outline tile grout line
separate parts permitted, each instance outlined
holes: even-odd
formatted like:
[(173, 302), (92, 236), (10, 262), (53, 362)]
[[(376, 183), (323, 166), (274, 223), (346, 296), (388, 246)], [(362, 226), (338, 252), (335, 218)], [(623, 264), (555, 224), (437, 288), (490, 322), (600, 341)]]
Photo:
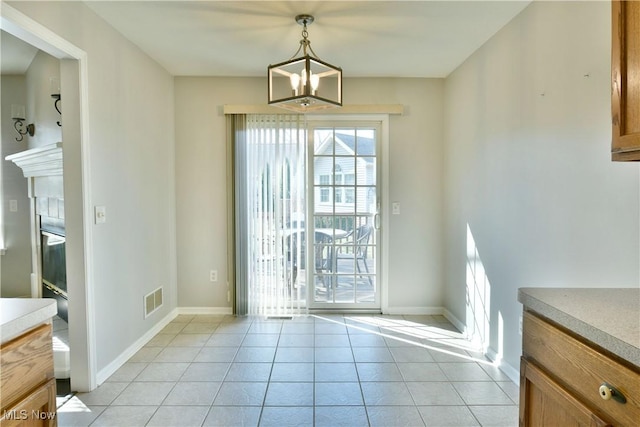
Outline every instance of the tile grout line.
[[(332, 348), (330, 339), (327, 337), (323, 337), (323, 341), (318, 343), (316, 339), (319, 336), (326, 335), (347, 336), (345, 341), (348, 345), (351, 357), (356, 380), (357, 380), (365, 416), (368, 424), (371, 425), (372, 422), (368, 408), (380, 405), (367, 405), (365, 398), (364, 385), (362, 379), (362, 367), (358, 363), (380, 364), (384, 362), (376, 357), (372, 357), (370, 362), (366, 357), (363, 362), (358, 362), (366, 352), (361, 349), (373, 349), (384, 348), (391, 356), (390, 362), (392, 362), (400, 376), (401, 381), (411, 398), (412, 406), (416, 410), (420, 420), (426, 424), (425, 415), (419, 410), (419, 406), (416, 400), (416, 396), (411, 391), (409, 384), (413, 382), (407, 377), (407, 373), (400, 369), (398, 357), (403, 354), (409, 357), (410, 353), (403, 352), (404, 345), (391, 346), (388, 339), (382, 338), (382, 342), (383, 346), (373, 346), (363, 341), (356, 345), (356, 333), (352, 333), (352, 329), (345, 316), (341, 316), (342, 323), (333, 318), (323, 319), (329, 321), (333, 324), (339, 324), (344, 326), (345, 331), (337, 334), (329, 333), (331, 328), (324, 329), (316, 327), (320, 324), (316, 322), (309, 323), (314, 326), (302, 335), (312, 335), (312, 341), (311, 345), (312, 353), (311, 365), (313, 369), (312, 376), (312, 418), (315, 424), (317, 413), (316, 403), (318, 396), (316, 392), (316, 387), (318, 384), (318, 378), (317, 364), (319, 363), (316, 350), (320, 348)], [(507, 388), (503, 388), (499, 383), (509, 383), (507, 380), (499, 381), (500, 378), (499, 373), (495, 373), (486, 369), (483, 365), (477, 362), (449, 362), (445, 360), (438, 361), (435, 357), (432, 361), (417, 361), (416, 363), (432, 363), (440, 369), (442, 363), (464, 363), (481, 368), (481, 370), (489, 379), (485, 381), (473, 379), (455, 381), (450, 379), (450, 376), (445, 374), (443, 382), (450, 384), (451, 388), (461, 400), (465, 409), (472, 418), (479, 424), (481, 420), (471, 409), (471, 407), (485, 407), (518, 406), (515, 402)], [(242, 348), (248, 349), (273, 347), (273, 353), (269, 362), (270, 364), (268, 375), (266, 379), (266, 387), (258, 415), (258, 423), (262, 422), (268, 394), (271, 385), (275, 383), (273, 375), (275, 371), (277, 357), (279, 349), (283, 349), (288, 347), (281, 347), (285, 335), (298, 335), (296, 334), (285, 334), (285, 322), (280, 322), (275, 342), (275, 346), (264, 344), (272, 342), (267, 340), (263, 342), (258, 339), (251, 341), (246, 340), (251, 336), (258, 336), (264, 334), (270, 334), (274, 332), (270, 328), (260, 324), (260, 320), (250, 319), (248, 325), (237, 328), (243, 330), (242, 334), (242, 338), (237, 345), (229, 346), (234, 349), (230, 362), (212, 362), (215, 363), (225, 363), (226, 367), (220, 381), (219, 386), (212, 398), (202, 422), (204, 424), (214, 409), (214, 403), (220, 394), (223, 384), (230, 383), (226, 380), (234, 364), (251, 363), (252, 357), (248, 355), (246, 361), (236, 360)], [(454, 385), (458, 384), (471, 383), (481, 383), (492, 384), (496, 391), (500, 391), (500, 395), (506, 397), (509, 404), (496, 402), (494, 403), (473, 405), (468, 403), (462, 396), (459, 389)], [(207, 333), (208, 338), (197, 346), (199, 349), (194, 356), (186, 365), (185, 369), (176, 376), (170, 389), (159, 404), (155, 408), (147, 422), (150, 423), (154, 416), (159, 413), (161, 407), (170, 405), (165, 405), (172, 393), (180, 382), (185, 378), (189, 369), (199, 363), (206, 363), (196, 361), (199, 355), (203, 354), (204, 350), (208, 348), (214, 349), (227, 346), (208, 346), (214, 336), (222, 329), (224, 324), (234, 322), (219, 322), (211, 333)], [(195, 316), (169, 341), (163, 342), (158, 346), (161, 350), (147, 361), (144, 362), (144, 366), (126, 381), (126, 385), (117, 393), (110, 403), (106, 405), (105, 410), (113, 406), (127, 406), (125, 405), (113, 405), (120, 395), (132, 384), (138, 382), (155, 382), (153, 381), (135, 381), (142, 378), (143, 372), (155, 363), (174, 363), (168, 362), (157, 361), (164, 349), (173, 348), (170, 344), (178, 337), (198, 333), (193, 331), (184, 331), (186, 325), (200, 322), (194, 322)], [(376, 333), (380, 336), (380, 331), (378, 327), (372, 332), (365, 330), (366, 333)], [(227, 333), (234, 334), (237, 332), (228, 331), (224, 333), (220, 331), (219, 335), (223, 336)], [(321, 363), (340, 363), (337, 359)], [(93, 424), (103, 413), (99, 413), (91, 423)], [(389, 381), (382, 381), (376, 380), (372, 382), (384, 384)], [(390, 339), (395, 339), (395, 337), (389, 334), (385, 334)], [(426, 354), (432, 354), (429, 349), (425, 348)], [(429, 406), (450, 406), (448, 405), (426, 405)], [(325, 334), (319, 334), (316, 332), (325, 332)], [(406, 363), (413, 363), (408, 359)], [(427, 380), (418, 382), (432, 382)], [(345, 382), (336, 380), (332, 382)], [(389, 405), (394, 408), (397, 405)], [(281, 362), (286, 364), (292, 362)], [(335, 406), (344, 406), (342, 405), (332, 405)], [(409, 319), (402, 318), (406, 321)], [(423, 338), (418, 341), (422, 342)]]

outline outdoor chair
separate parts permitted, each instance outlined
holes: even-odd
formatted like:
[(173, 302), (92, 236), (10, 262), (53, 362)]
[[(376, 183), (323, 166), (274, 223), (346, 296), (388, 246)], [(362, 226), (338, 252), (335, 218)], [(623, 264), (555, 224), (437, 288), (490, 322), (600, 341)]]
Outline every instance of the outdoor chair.
[(370, 285), (373, 286), (372, 278), (369, 274), (368, 259), (368, 253), (370, 249), (369, 243), (374, 228), (369, 223), (356, 228), (352, 234), (351, 232), (351, 239), (344, 242), (337, 246), (337, 252), (336, 259), (338, 263), (341, 260), (353, 260), (355, 263), (357, 271), (362, 278), (362, 270), (361, 263), (364, 267), (364, 270), (367, 274), (367, 278)]
[[(295, 285), (299, 269), (305, 269), (306, 263), (306, 250), (305, 231), (300, 231), (289, 234), (286, 239), (287, 254), (286, 259), (289, 267), (287, 270), (291, 271), (290, 283)], [(333, 268), (333, 248), (331, 244), (332, 238), (325, 233), (315, 232), (315, 246), (314, 267), (316, 273), (331, 272)]]

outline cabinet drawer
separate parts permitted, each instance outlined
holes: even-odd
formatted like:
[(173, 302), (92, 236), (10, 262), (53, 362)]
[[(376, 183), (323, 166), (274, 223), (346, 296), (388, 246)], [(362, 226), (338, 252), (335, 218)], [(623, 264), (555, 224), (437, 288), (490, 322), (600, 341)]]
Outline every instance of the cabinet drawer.
[(52, 341), (52, 330), (51, 325), (42, 325), (23, 335), (2, 345), (0, 349), (0, 396), (2, 396), (1, 409), (8, 407), (35, 389), (54, 377)]
[[(578, 339), (530, 312), (525, 312), (523, 330), (523, 352), (525, 358), (536, 361), (555, 380), (577, 397), (582, 400), (597, 413), (605, 416), (616, 425), (629, 426), (637, 426), (640, 419), (640, 371), (617, 362), (594, 348), (589, 344)], [(598, 389), (604, 383), (608, 383), (621, 392), (628, 401), (623, 404), (613, 400), (603, 400)]]

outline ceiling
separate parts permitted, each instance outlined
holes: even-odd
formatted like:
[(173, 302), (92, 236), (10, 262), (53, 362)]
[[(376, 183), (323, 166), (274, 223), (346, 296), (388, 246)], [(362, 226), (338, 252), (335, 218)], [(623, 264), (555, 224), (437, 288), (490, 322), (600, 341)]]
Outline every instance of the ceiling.
[[(267, 65), (288, 60), (297, 49), (302, 29), (294, 20), (295, 15), (305, 13), (315, 15), (315, 21), (308, 29), (311, 46), (321, 59), (343, 68), (345, 77), (445, 77), (509, 21), (529, 4), (530, 0), (498, 1), (330, 1), (218, 1), (212, 0), (186, 1), (90, 1), (84, 2), (106, 21), (174, 75), (193, 76), (265, 76)], [(1, 31), (0, 46), (0, 73), (5, 74), (24, 74), (38, 50), (7, 33)]]
[(0, 74), (14, 74), (18, 75), (25, 74), (34, 57), (39, 50), (8, 33), (0, 30)]
[(264, 76), (268, 65), (290, 59), (298, 47), (302, 29), (294, 20), (295, 15), (305, 13), (315, 15), (315, 22), (307, 28), (312, 48), (321, 59), (343, 68), (343, 77), (445, 77), (531, 2), (527, 0), (503, 1), (289, 1), (204, 1), (86, 1), (87, 6), (158, 62), (173, 75), (186, 76)]

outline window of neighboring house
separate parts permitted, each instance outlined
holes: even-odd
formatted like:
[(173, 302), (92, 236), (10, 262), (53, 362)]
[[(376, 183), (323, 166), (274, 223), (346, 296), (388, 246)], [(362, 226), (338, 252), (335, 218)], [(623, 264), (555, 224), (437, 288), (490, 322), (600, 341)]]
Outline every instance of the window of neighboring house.
[[(327, 187), (321, 187), (320, 192), (320, 201), (324, 203), (329, 203), (330, 201), (330, 189)], [(320, 178), (320, 185), (330, 185), (330, 175), (320, 175), (319, 180)]]
[(343, 185), (343, 180), (344, 176), (342, 172), (342, 169), (340, 165), (336, 165), (335, 168), (334, 178), (336, 187), (335, 190), (335, 203), (343, 203), (344, 197), (343, 198), (344, 188), (342, 187), (337, 187)]
[(355, 202), (355, 174), (345, 174), (345, 185), (350, 186), (350, 187), (345, 188), (345, 203), (354, 204)]
[(336, 165), (334, 177), (336, 186), (343, 186), (335, 188), (335, 203), (340, 203), (355, 204), (355, 173), (343, 173), (342, 168), (338, 165)]

